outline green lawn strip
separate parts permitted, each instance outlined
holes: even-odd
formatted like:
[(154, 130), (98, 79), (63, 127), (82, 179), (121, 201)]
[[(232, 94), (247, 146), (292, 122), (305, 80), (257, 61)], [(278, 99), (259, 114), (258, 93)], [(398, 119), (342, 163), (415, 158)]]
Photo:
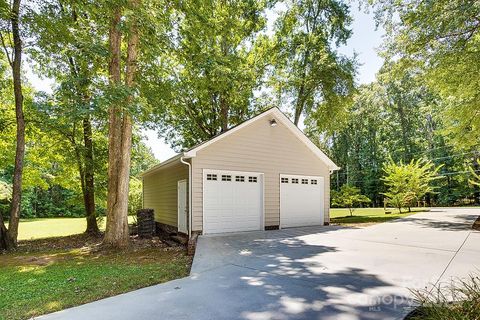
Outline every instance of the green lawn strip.
[(358, 208), (353, 211), (353, 216), (350, 216), (350, 213), (348, 209), (340, 208), (332, 208), (330, 211), (331, 224), (350, 225), (354, 225), (371, 224), (385, 222), (395, 219), (406, 217), (416, 213), (428, 211), (428, 208), (412, 208), (412, 212), (405, 212), (399, 213), (398, 209), (387, 208), (387, 212), (390, 212), (389, 214), (384, 213), (386, 212), (383, 208)]
[(187, 256), (183, 250), (173, 250), (153, 249), (149, 248), (115, 253), (86, 253), (77, 249), (69, 251), (54, 251), (32, 254), (5, 254), (0, 256), (0, 319), (5, 320), (25, 319), (85, 303), (140, 288), (187, 276), (190, 268), (191, 258)]
[[(83, 233), (86, 228), (86, 218), (36, 218), (34, 219), (21, 219), (19, 226), (19, 233), (18, 240), (27, 240), (66, 236)], [(105, 230), (105, 218), (98, 222), (101, 230)], [(129, 223), (134, 222), (134, 216), (129, 216)]]

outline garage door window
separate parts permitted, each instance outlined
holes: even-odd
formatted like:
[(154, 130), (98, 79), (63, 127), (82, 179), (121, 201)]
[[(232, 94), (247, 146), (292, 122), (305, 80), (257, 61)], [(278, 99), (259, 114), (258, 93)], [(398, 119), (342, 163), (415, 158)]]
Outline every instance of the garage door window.
[(217, 179), (217, 175), (215, 174), (207, 174), (207, 180), (211, 180), (216, 181)]
[(288, 180), (290, 179), (286, 178), (281, 178), (281, 183), (288, 183)]
[(308, 184), (308, 179), (302, 179), (302, 184)]
[(317, 180), (313, 179), (311, 180), (311, 184), (316, 185), (317, 184)]
[(292, 183), (294, 184), (298, 184), (299, 180), (300, 179), (294, 178), (292, 178)]
[(236, 176), (236, 181), (239, 182), (244, 182), (245, 181), (245, 177), (243, 176)]
[(257, 181), (257, 177), (254, 177), (250, 176), (249, 178), (249, 182), (251, 182), (256, 183)]
[(231, 181), (231, 175), (222, 175), (222, 181)]

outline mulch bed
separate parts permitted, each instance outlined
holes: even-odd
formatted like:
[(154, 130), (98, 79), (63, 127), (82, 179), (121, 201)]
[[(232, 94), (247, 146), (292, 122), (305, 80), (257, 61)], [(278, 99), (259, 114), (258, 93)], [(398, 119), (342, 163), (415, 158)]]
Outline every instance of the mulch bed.
[[(84, 249), (88, 249), (91, 251), (101, 251), (109, 249), (102, 246), (103, 237), (103, 233), (95, 235), (87, 234), (80, 234), (63, 237), (56, 237), (43, 239), (29, 240), (23, 240), (18, 242), (17, 252), (38, 252), (47, 250), (61, 250)], [(171, 241), (162, 240), (158, 237), (154, 237), (150, 239), (139, 238), (136, 234), (130, 237), (130, 245), (127, 250), (134, 250), (153, 248), (176, 248), (181, 247), (181, 245)]]

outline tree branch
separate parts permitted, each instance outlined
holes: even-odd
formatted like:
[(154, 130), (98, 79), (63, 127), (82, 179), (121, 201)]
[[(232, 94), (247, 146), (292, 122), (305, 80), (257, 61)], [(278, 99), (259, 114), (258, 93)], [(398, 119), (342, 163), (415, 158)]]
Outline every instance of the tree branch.
[(9, 53), (7, 49), (6, 42), (5, 44), (4, 38), (2, 32), (0, 32), (0, 38), (5, 54), (7, 57), (8, 62), (11, 68), (12, 67), (13, 69), (13, 63), (12, 58)]

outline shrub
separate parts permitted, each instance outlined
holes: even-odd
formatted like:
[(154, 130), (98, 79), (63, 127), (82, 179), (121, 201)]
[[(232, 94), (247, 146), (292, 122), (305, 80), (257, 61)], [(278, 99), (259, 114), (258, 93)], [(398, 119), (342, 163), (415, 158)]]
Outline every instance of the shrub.
[(137, 210), (142, 208), (142, 182), (141, 180), (134, 177), (130, 178), (129, 191), (128, 213), (130, 215), (131, 215), (135, 216), (137, 211)]
[(353, 186), (347, 185), (343, 185), (340, 189), (340, 191), (332, 191), (332, 205), (340, 207), (344, 207), (348, 208), (351, 216), (353, 216), (354, 207), (361, 204), (366, 203), (370, 203), (371, 201), (367, 196), (360, 194), (360, 189)]
[(420, 304), (416, 311), (407, 319), (438, 320), (443, 320), (447, 319), (455, 320), (480, 319), (480, 279), (477, 275), (472, 275), (466, 280), (459, 279), (451, 282), (448, 286), (444, 287), (438, 285), (432, 290), (413, 291), (415, 296), (415, 300)]
[(438, 173), (442, 166), (435, 166), (433, 162), (424, 159), (414, 160), (407, 164), (401, 162), (397, 164), (391, 158), (384, 166), (383, 170), (385, 174), (382, 179), (387, 187), (387, 192), (383, 193), (386, 197), (387, 203), (392, 205), (399, 209), (400, 213), (402, 207), (408, 207), (409, 212), (412, 204), (424, 197), (428, 193), (434, 193), (434, 187), (430, 184), (441, 177)]

